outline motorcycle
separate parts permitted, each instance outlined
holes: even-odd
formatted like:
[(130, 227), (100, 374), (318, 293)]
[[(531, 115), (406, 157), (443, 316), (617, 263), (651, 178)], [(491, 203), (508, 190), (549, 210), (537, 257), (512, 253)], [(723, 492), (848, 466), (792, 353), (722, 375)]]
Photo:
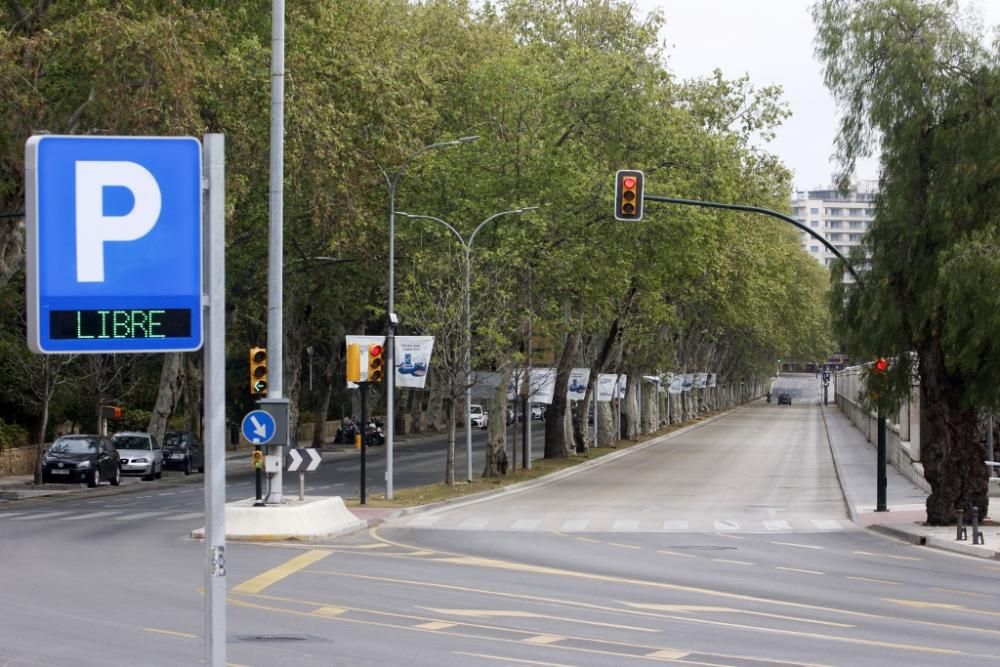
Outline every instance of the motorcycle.
[(767, 403), (771, 403), (771, 393), (767, 393), (766, 397), (766, 401)]
[(385, 444), (385, 439), (381, 420), (372, 418), (368, 422), (365, 431), (365, 440), (367, 446), (381, 446)]
[(358, 430), (354, 420), (348, 417), (343, 419), (341, 427), (338, 428), (336, 433), (334, 442), (340, 444), (354, 444)]

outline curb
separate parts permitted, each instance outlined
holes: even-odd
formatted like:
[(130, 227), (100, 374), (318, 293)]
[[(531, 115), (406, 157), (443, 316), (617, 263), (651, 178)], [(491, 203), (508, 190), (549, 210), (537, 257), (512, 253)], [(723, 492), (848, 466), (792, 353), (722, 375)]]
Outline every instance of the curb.
[(926, 535), (915, 529), (906, 528), (899, 526), (880, 524), (873, 524), (865, 527), (865, 528), (874, 532), (890, 536), (915, 545), (929, 547), (979, 558), (1000, 561), (1000, 551), (985, 549), (980, 549), (976, 547)]
[(826, 417), (826, 407), (821, 401), (820, 410), (829, 450), (834, 463), (834, 468), (835, 472), (844, 502), (847, 508), (848, 516), (852, 523), (860, 526), (859, 516), (855, 508), (855, 504), (849, 496), (848, 492), (841, 473), (840, 463), (837, 456), (836, 449), (833, 445)]

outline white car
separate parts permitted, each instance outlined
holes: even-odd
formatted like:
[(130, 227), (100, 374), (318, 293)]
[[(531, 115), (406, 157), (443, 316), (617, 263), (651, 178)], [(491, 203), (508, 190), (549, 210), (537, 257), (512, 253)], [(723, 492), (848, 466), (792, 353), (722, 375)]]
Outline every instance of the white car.
[(488, 415), (482, 405), (472, 404), (470, 407), (470, 411), (471, 423), (473, 427), (477, 427), (481, 429), (486, 429), (488, 425)]
[(112, 438), (113, 443), (119, 454), (122, 474), (140, 475), (146, 480), (151, 480), (162, 477), (163, 457), (161, 448), (155, 437), (148, 433), (142, 432), (124, 432), (115, 434)]

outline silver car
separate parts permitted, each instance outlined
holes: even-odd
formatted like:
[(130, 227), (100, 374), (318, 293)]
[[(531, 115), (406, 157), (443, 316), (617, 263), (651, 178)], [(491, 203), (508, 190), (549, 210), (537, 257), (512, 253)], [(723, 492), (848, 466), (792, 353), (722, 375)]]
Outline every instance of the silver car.
[(113, 435), (112, 440), (119, 454), (122, 474), (140, 475), (146, 480), (151, 480), (162, 477), (163, 459), (161, 447), (153, 435), (143, 432), (124, 432)]

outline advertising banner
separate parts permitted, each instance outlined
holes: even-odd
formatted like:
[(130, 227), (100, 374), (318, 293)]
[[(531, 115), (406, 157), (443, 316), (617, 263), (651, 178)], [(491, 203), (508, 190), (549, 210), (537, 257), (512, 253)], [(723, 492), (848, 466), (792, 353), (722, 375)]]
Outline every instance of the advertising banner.
[[(346, 350), (346, 345), (355, 344), (359, 345), (365, 351), (370, 345), (375, 344), (384, 346), (385, 336), (377, 335), (346, 335), (345, 348)], [(347, 387), (350, 389), (355, 389), (359, 386), (355, 383), (347, 381)], [(363, 359), (362, 363), (365, 363)]]
[(626, 394), (627, 380), (627, 375), (621, 373), (618, 377), (619, 399), (624, 399)]
[(554, 394), (554, 388), (556, 376), (556, 368), (532, 368), (530, 374), (529, 393), (530, 391), (529, 399), (530, 403), (551, 404)]
[(396, 367), (395, 386), (402, 388), (424, 388), (431, 358), (434, 340), (434, 336), (396, 336), (394, 340), (395, 344), (394, 363)]
[(683, 374), (676, 374), (671, 377), (668, 390), (670, 394), (682, 394), (685, 377)]
[(694, 379), (694, 375), (689, 373), (683, 375), (682, 391), (690, 391), (693, 385)]
[(697, 389), (705, 389), (707, 382), (707, 373), (696, 373), (695, 375), (693, 388)]
[(716, 387), (717, 379), (717, 373), (711, 373), (708, 377), (708, 382), (707, 386), (710, 388)]
[(571, 401), (576, 401), (583, 400), (589, 380), (590, 372), (590, 368), (575, 368), (571, 370), (567, 391), (567, 399)]

